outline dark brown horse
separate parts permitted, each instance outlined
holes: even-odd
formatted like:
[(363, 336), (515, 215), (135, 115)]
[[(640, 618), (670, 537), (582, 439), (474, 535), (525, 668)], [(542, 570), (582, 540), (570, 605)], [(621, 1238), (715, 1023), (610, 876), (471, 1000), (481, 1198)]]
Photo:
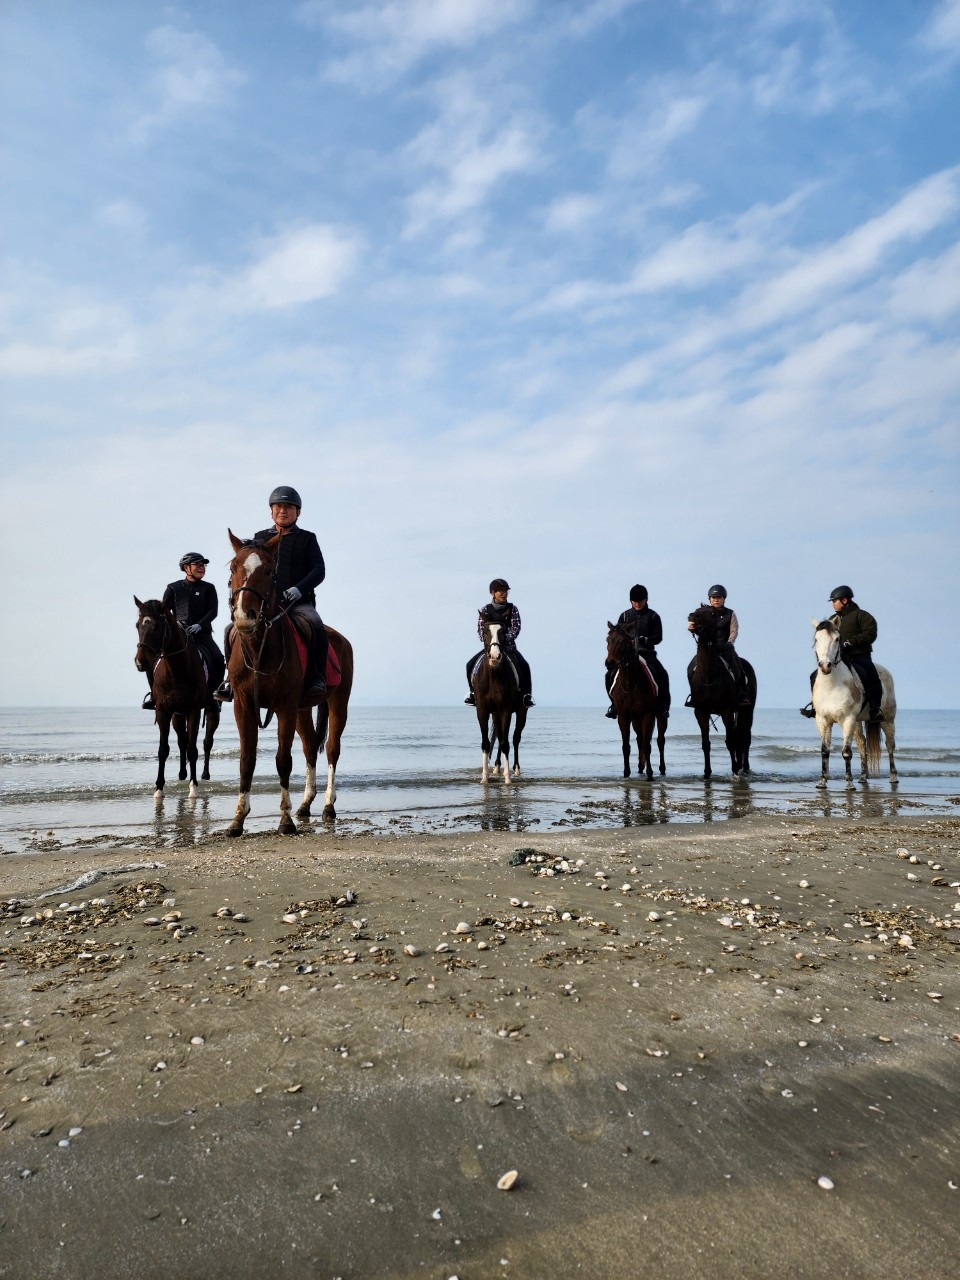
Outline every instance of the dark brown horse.
[(693, 707), (700, 730), (704, 757), (704, 778), (711, 778), (710, 751), (710, 715), (719, 715), (724, 725), (726, 746), (730, 755), (733, 776), (749, 775), (750, 771), (749, 754), (752, 736), (752, 726), (757, 694), (757, 682), (753, 666), (743, 658), (738, 657), (748, 687), (749, 705), (741, 705), (743, 693), (717, 649), (716, 611), (709, 606), (702, 606), (689, 615), (697, 645), (696, 657), (689, 664), (687, 672), (691, 693), (689, 705)]
[(497, 773), (502, 762), (504, 783), (509, 785), (511, 781), (510, 746), (510, 728), (515, 716), (513, 739), (513, 772), (519, 774), (519, 746), (527, 715), (517, 673), (501, 640), (501, 624), (484, 622), (483, 629), (484, 654), (477, 667), (471, 681), (476, 698), (476, 710), (482, 738), (482, 783), (488, 783), (491, 769), (492, 742), (490, 732), (491, 722), (498, 755), (491, 771)]
[(656, 723), (660, 775), (666, 772), (664, 752), (665, 732), (670, 706), (669, 686), (655, 691), (647, 670), (638, 657), (632, 635), (622, 624), (608, 622), (607, 661), (615, 665), (615, 673), (611, 683), (610, 694), (621, 732), (624, 764), (623, 777), (630, 777), (630, 731), (632, 727), (636, 737), (638, 752), (638, 773), (652, 779), (653, 775), (651, 758), (653, 728)]
[[(335, 819), (335, 777), (353, 679), (353, 651), (350, 642), (334, 629), (326, 628), (330, 648), (339, 664), (340, 678), (336, 685), (327, 671), (328, 692), (318, 704), (315, 721), (312, 708), (302, 704), (305, 674), (291, 620), (279, 606), (275, 574), (279, 534), (264, 543), (244, 542), (228, 531), (235, 555), (230, 565), (231, 614), (235, 637), (231, 648), (228, 669), (240, 742), (240, 792), (234, 818), (227, 833), (241, 835), (250, 806), (250, 793), (256, 761), (258, 730), (267, 726), (272, 715), (276, 714), (278, 739), (276, 765), (281, 787), (280, 834), (297, 834), (297, 828), (292, 819), (289, 792), (294, 731), (300, 736), (306, 763), (306, 786), (296, 817), (306, 819), (317, 792), (316, 765), (320, 743), (326, 742), (327, 782), (323, 819)], [(268, 714), (261, 723), (261, 708)]]
[(160, 732), (155, 800), (159, 803), (163, 798), (165, 765), (169, 752), (169, 732), (172, 723), (179, 744), (180, 758), (179, 779), (186, 779), (189, 764), (190, 797), (197, 795), (198, 740), (201, 717), (206, 705), (203, 770), (201, 776), (204, 781), (210, 779), (209, 764), (214, 737), (220, 718), (220, 706), (209, 697), (207, 679), (198, 649), (172, 612), (155, 599), (142, 602), (134, 595), (138, 611), (135, 665), (141, 672), (152, 671), (152, 690), (156, 709), (155, 716)]

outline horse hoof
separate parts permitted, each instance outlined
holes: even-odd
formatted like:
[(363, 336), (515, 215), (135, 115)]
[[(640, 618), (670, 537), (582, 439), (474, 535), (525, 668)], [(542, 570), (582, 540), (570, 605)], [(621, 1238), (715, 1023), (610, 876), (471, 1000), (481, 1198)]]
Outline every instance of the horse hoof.
[(179, 780), (183, 781), (188, 777), (187, 772), (184, 768), (184, 770), (180, 771), (178, 775)]
[(233, 821), (227, 829), (227, 836), (239, 836), (243, 834), (244, 827), (242, 822)]
[(296, 819), (309, 819), (311, 816), (311, 809), (310, 805), (302, 804), (296, 812)]
[(278, 833), (285, 836), (294, 836), (298, 834), (298, 830), (294, 822), (290, 819), (286, 819), (281, 821), (278, 827)]
[(211, 776), (209, 770), (210, 769), (205, 769), (201, 775), (201, 780), (209, 781)]
[(817, 789), (825, 790), (827, 787), (827, 782), (824, 780), (819, 780), (816, 785)]
[(336, 818), (336, 814), (335, 807), (331, 804), (326, 804), (321, 815), (324, 822), (333, 822)]

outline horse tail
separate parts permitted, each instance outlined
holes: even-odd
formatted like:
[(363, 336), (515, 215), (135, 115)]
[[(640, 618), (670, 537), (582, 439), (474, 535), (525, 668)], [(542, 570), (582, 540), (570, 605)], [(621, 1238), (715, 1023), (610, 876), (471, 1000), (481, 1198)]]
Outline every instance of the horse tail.
[(878, 723), (868, 722), (865, 735), (866, 743), (867, 773), (872, 774), (879, 773), (881, 758), (881, 731)]

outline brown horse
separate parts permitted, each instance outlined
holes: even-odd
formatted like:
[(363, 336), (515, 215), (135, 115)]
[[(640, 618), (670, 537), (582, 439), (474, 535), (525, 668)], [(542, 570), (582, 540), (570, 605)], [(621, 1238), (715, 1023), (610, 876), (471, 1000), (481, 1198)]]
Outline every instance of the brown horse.
[(636, 736), (638, 751), (638, 773), (651, 780), (653, 776), (651, 759), (653, 727), (656, 722), (660, 775), (666, 772), (664, 752), (665, 732), (670, 706), (669, 689), (655, 691), (647, 670), (637, 655), (633, 638), (624, 625), (608, 622), (607, 662), (615, 664), (615, 674), (611, 683), (610, 694), (621, 732), (625, 778), (630, 776), (630, 731), (632, 727)]
[[(330, 647), (340, 665), (340, 681), (335, 686), (328, 673), (328, 693), (320, 700), (315, 722), (311, 706), (301, 706), (305, 674), (291, 620), (279, 606), (275, 578), (279, 534), (264, 543), (243, 541), (227, 530), (235, 553), (230, 565), (231, 614), (235, 637), (227, 663), (240, 742), (240, 791), (234, 818), (227, 834), (240, 835), (250, 808), (250, 793), (256, 761), (258, 730), (267, 726), (276, 713), (278, 740), (276, 765), (281, 787), (280, 834), (296, 834), (288, 788), (292, 767), (292, 743), (295, 730), (300, 738), (306, 762), (306, 786), (296, 817), (306, 819), (317, 792), (316, 763), (320, 744), (325, 741), (328, 773), (323, 820), (335, 819), (335, 777), (353, 679), (353, 651), (350, 642), (334, 629), (326, 628)], [(268, 713), (261, 724), (260, 709)]]
[(208, 684), (198, 649), (172, 612), (155, 599), (142, 602), (134, 595), (138, 611), (135, 665), (142, 673), (152, 669), (152, 690), (156, 709), (155, 718), (160, 730), (155, 801), (162, 801), (165, 782), (165, 763), (169, 753), (169, 732), (172, 723), (180, 749), (179, 779), (185, 780), (189, 763), (191, 799), (197, 795), (198, 740), (201, 717), (206, 704), (203, 780), (210, 779), (209, 763), (214, 737), (220, 718), (220, 706), (208, 698)]
[(482, 738), (482, 783), (489, 782), (492, 743), (490, 733), (491, 720), (497, 745), (497, 758), (492, 770), (496, 774), (502, 762), (504, 784), (511, 783), (510, 734), (511, 721), (515, 717), (513, 740), (513, 772), (519, 774), (519, 746), (527, 715), (517, 673), (500, 639), (501, 624), (483, 622), (483, 636), (484, 654), (477, 666), (471, 682), (476, 698), (476, 710)]
[(741, 705), (742, 691), (716, 648), (717, 638), (715, 610), (705, 604), (687, 616), (693, 624), (698, 653), (688, 666), (688, 679), (691, 691), (689, 705), (693, 707), (700, 728), (704, 761), (704, 779), (711, 778), (710, 717), (714, 714), (720, 715), (724, 726), (726, 747), (730, 753), (732, 774), (736, 777), (750, 774), (749, 753), (752, 737), (752, 726), (757, 694), (757, 679), (752, 665), (743, 658), (738, 658), (748, 686), (749, 705)]

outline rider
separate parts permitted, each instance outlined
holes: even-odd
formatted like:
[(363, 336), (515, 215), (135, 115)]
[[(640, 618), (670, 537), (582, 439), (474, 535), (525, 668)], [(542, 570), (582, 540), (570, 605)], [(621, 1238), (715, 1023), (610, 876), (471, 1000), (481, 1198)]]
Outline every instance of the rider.
[[(304, 674), (304, 698), (308, 701), (326, 694), (325, 676), (328, 645), (327, 633), (315, 606), (314, 588), (325, 579), (325, 564), (316, 536), (298, 525), (302, 503), (299, 493), (290, 486), (279, 486), (270, 493), (269, 504), (274, 526), (255, 533), (254, 542), (265, 543), (280, 533), (281, 540), (276, 553), (275, 585), (284, 606), (294, 618), (306, 621), (310, 635), (306, 670)], [(233, 700), (228, 675), (214, 695), (220, 702)], [(228, 625), (225, 635), (225, 651), (229, 662), (232, 630)]]
[[(732, 675), (735, 685), (740, 691), (739, 702), (742, 707), (751, 705), (750, 693), (744, 673), (734, 647), (739, 631), (739, 625), (735, 612), (726, 606), (727, 590), (722, 584), (716, 583), (709, 588), (708, 595), (709, 604), (716, 614), (716, 650)], [(694, 631), (696, 624), (692, 621), (688, 621), (688, 630)], [(692, 706), (692, 694), (687, 697), (685, 705)]]
[[(638, 656), (646, 663), (661, 694), (667, 693), (670, 679), (655, 652), (655, 647), (662, 642), (662, 623), (659, 614), (648, 607), (648, 591), (642, 584), (634, 584), (629, 593), (630, 608), (621, 613), (617, 622), (631, 633)], [(609, 697), (616, 664), (608, 659), (606, 663), (605, 686)], [(611, 702), (606, 714), (607, 718), (615, 719), (617, 714)]]
[[(838, 620), (842, 659), (852, 668), (861, 681), (869, 708), (869, 723), (882, 723), (885, 718), (881, 709), (882, 687), (880, 677), (871, 657), (872, 647), (877, 638), (878, 628), (875, 618), (853, 601), (853, 588), (844, 584), (834, 589), (829, 597)], [(800, 713), (810, 718), (816, 716), (811, 701)], [(817, 674), (815, 669), (811, 676), (811, 690)]]
[[(206, 665), (208, 688), (218, 685), (224, 673), (224, 659), (212, 635), (212, 623), (218, 612), (218, 599), (215, 586), (205, 581), (206, 566), (210, 561), (197, 552), (187, 552), (180, 558), (179, 565), (185, 577), (167, 585), (162, 600), (163, 607), (170, 609), (201, 651)], [(147, 676), (150, 687), (143, 700), (143, 709), (156, 710), (152, 694), (153, 672), (148, 668)]]
[[(503, 578), (495, 578), (490, 584), (491, 603), (481, 608), (478, 620), (478, 633), (482, 641), (484, 623), (501, 624), (501, 646), (516, 670), (524, 706), (529, 708), (536, 705), (532, 696), (532, 677), (529, 665), (516, 647), (516, 639), (521, 629), (521, 621), (518, 609), (508, 601), (509, 584)], [(473, 669), (483, 656), (482, 648), (466, 665), (467, 682), (470, 690), (463, 703), (476, 706), (476, 699), (472, 684)]]

